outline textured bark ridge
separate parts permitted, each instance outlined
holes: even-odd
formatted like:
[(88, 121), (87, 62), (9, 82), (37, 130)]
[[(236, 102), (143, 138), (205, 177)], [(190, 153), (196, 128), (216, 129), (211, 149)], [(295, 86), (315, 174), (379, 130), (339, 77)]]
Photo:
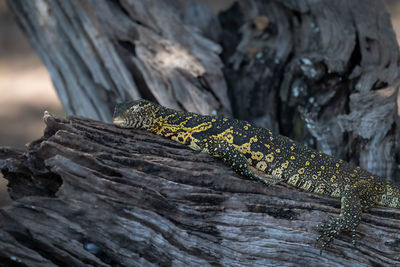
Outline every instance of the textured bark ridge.
[(306, 193), (280, 185), (269, 188), (239, 176), (221, 162), (205, 154), (195, 152), (179, 144), (143, 131), (119, 129), (111, 125), (76, 117), (58, 119), (45, 112), (44, 120), (47, 126), (42, 138), (31, 143), (24, 153), (4, 148), (0, 150), (0, 160), (3, 175), (9, 180), (10, 194), (16, 200), (13, 204), (0, 210), (0, 265), (7, 266), (14, 264), (21, 266), (192, 266), (263, 266), (270, 265), (289, 266), (298, 265), (317, 266), (391, 265), (400, 264), (400, 210), (385, 208), (377, 208), (365, 214), (357, 232), (357, 246), (353, 248), (350, 236), (343, 234), (320, 256), (319, 248), (314, 245), (317, 234), (316, 225), (330, 216), (339, 214), (339, 200)]
[(291, 137), (331, 155), (350, 161), (378, 175), (391, 178), (398, 181), (400, 176), (393, 173), (399, 168), (396, 162), (396, 153), (398, 145), (394, 141), (399, 128), (396, 121), (397, 113), (396, 101), (400, 75), (400, 62), (399, 51), (395, 35), (391, 25), (389, 16), (381, 1), (370, 0), (352, 1), (341, 0), (335, 1), (255, 1), (243, 1), (219, 15), (224, 35), (221, 39), (225, 75), (232, 100), (234, 115), (239, 118), (248, 120)]
[(253, 0), (239, 1), (216, 15), (199, 0), (44, 0), (40, 1), (22, 0), (8, 0), (8, 4), (51, 74), (55, 87), (67, 113), (110, 122), (112, 110), (116, 103), (126, 100), (144, 98), (172, 108), (206, 114), (231, 115), (274, 130), (339, 158), (350, 161), (376, 174), (400, 182), (399, 143), (394, 141), (400, 136), (396, 103), (400, 74), (400, 57), (395, 35), (383, 3), (376, 0), (337, 0), (333, 1), (289, 0)]
[(228, 114), (231, 108), (227, 93), (227, 89), (222, 70), (222, 63), (218, 55), (222, 51), (220, 46), (199, 34), (197, 30), (184, 24), (179, 14), (179, 5), (176, 1), (142, 0), (109, 0), (35, 1), (8, 1), (9, 6), (13, 10), (38, 53), (48, 69), (67, 114), (72, 114), (110, 122), (113, 108), (116, 103), (129, 99), (145, 98), (156, 101), (165, 106), (206, 114), (218, 112)]

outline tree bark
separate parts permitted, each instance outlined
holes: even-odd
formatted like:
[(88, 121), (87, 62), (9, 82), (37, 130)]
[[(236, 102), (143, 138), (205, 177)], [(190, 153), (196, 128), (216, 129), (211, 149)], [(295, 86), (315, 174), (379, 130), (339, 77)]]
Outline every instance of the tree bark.
[(352, 1), (285, 1), (240, 1), (241, 5), (236, 5), (219, 16), (224, 31), (221, 40), (223, 51), (222, 57), (225, 64), (224, 70), (235, 116), (274, 130), (333, 156), (349, 161), (379, 175), (400, 181), (396, 159), (399, 144), (395, 142), (398, 132), (397, 96), (400, 76), (399, 51), (395, 35), (391, 25), (389, 16), (380, 0)]
[(128, 99), (146, 98), (172, 108), (181, 108), (202, 114), (217, 113), (229, 114), (231, 108), (222, 71), (222, 63), (217, 55), (221, 50), (220, 46), (205, 38), (196, 31), (183, 24), (179, 16), (178, 4), (173, 1), (144, 0), (136, 1), (131, 0), (111, 1), (102, 0), (68, 1), (31, 1), (20, 0), (7, 2), (17, 16), (19, 22), (49, 71), (56, 89), (67, 114), (73, 114), (110, 122), (115, 104)]
[[(130, 99), (147, 98), (169, 107), (205, 114), (231, 115), (284, 134), (327, 153), (360, 165), (372, 172), (394, 180), (399, 170), (399, 134), (397, 106), (400, 65), (398, 48), (388, 15), (380, 1), (366, 0), (311, 1), (257, 0), (241, 1), (216, 17), (201, 3), (167, 0), (89, 0), (53, 1), (8, 0), (9, 5), (48, 69), (67, 113), (109, 122), (115, 103)], [(62, 120), (45, 115), (47, 127), (43, 138), (30, 144), (26, 153), (4, 148), (0, 152), (1, 171), (10, 182), (10, 194), (17, 202), (0, 211), (0, 263), (24, 266), (51, 265), (77, 266), (90, 264), (99, 266), (154, 265), (229, 265), (233, 266), (276, 265), (399, 265), (399, 210), (377, 208), (365, 214), (358, 230), (358, 242), (355, 248), (351, 245), (351, 237), (342, 234), (321, 257), (314, 241), (318, 234), (314, 227), (328, 216), (339, 214), (339, 201), (310, 194), (282, 186), (267, 188), (253, 181), (243, 180), (220, 162), (204, 154), (198, 154), (170, 141), (139, 131), (122, 130), (103, 123), (75, 117)]]
[(5, 149), (0, 150), (2, 172), (9, 181), (10, 193), (16, 201), (10, 206), (0, 210), (0, 262), (4, 267), (14, 263), (23, 266), (156, 266), (266, 266), (270, 265), (289, 266), (344, 266), (391, 265), (400, 264), (399, 256), (400, 210), (384, 208), (376, 208), (364, 214), (362, 222), (357, 231), (357, 245), (353, 247), (350, 236), (342, 233), (321, 256), (315, 240), (318, 235), (316, 225), (325, 220), (328, 215), (336, 216), (339, 212), (339, 200), (302, 192), (280, 185), (268, 188), (238, 175), (220, 161), (206, 154), (195, 152), (175, 142), (138, 130), (120, 129), (108, 124), (76, 117), (58, 119), (47, 113), (43, 118), (47, 126), (43, 137), (29, 144), (26, 153)]
[(398, 125), (397, 96), (400, 74), (399, 51), (389, 16), (380, 0), (356, 0), (320, 1), (254, 0), (242, 1), (216, 16), (202, 2), (165, 0), (95, 0), (48, 1), (12, 0), (7, 2), (48, 69), (67, 113), (109, 122), (115, 104), (128, 99), (147, 98), (169, 107), (205, 114), (232, 115), (291, 137), (298, 141), (360, 166), (378, 175), (399, 182), (399, 142), (394, 142), (400, 134)]

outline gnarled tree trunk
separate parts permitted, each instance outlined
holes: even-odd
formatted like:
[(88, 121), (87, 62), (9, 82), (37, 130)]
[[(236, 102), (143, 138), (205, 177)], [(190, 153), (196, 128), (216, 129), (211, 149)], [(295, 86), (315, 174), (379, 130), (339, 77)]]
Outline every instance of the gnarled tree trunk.
[[(399, 133), (397, 107), (399, 72), (399, 51), (388, 15), (380, 1), (366, 0), (311, 1), (261, 0), (240, 1), (216, 16), (202, 4), (193, 1), (153, 0), (87, 0), (53, 1), (8, 0), (9, 5), (48, 69), (67, 113), (109, 122), (115, 103), (134, 98), (146, 98), (170, 107), (206, 114), (231, 115), (284, 134), (327, 153), (358, 164), (372, 172), (394, 180), (399, 164), (397, 156)], [(352, 247), (350, 237), (342, 235), (321, 257), (313, 242), (318, 235), (314, 226), (339, 211), (339, 201), (279, 186), (270, 189), (238, 176), (211, 157), (193, 152), (177, 144), (143, 132), (123, 130), (102, 123), (74, 117), (62, 121), (46, 115), (47, 128), (43, 138), (30, 144), (26, 153), (5, 149), (0, 153), (4, 176), (10, 181), (11, 195), (17, 201), (11, 206), (0, 210), (0, 262), (24, 265), (161, 265), (291, 265), (300, 264), (323, 265), (380, 265), (399, 264), (399, 210), (378, 208), (366, 214), (358, 230), (358, 247)]]
[(78, 115), (109, 122), (115, 104), (128, 99), (146, 98), (166, 106), (204, 114), (231, 115), (274, 130), (327, 153), (352, 162), (376, 174), (395, 180), (399, 165), (395, 154), (399, 150), (395, 140), (398, 134), (396, 101), (400, 74), (399, 50), (389, 17), (381, 1), (369, 0), (308, 1), (264, 0), (240, 1), (216, 16), (202, 2), (165, 0), (92, 0), (50, 1), (10, 0), (9, 4), (49, 71), (61, 100), (68, 114)]
[(74, 117), (59, 120), (46, 113), (44, 118), (47, 125), (43, 138), (31, 143), (26, 153), (15, 152), (10, 158), (10, 151), (1, 151), (2, 172), (10, 182), (11, 194), (16, 202), (0, 211), (0, 261), (3, 265), (18, 263), (22, 266), (82, 266), (86, 265), (105, 266), (266, 266), (270, 265), (287, 266), (299, 265), (316, 266), (394, 265), (399, 263), (400, 210), (379, 208), (365, 214), (357, 232), (357, 246), (353, 247), (350, 236), (341, 234), (321, 256), (315, 240), (318, 234), (315, 226), (329, 215), (336, 216), (339, 212), (339, 200), (314, 195), (279, 185), (269, 188), (239, 176), (221, 162), (206, 154), (195, 152), (175, 142), (138, 130), (127, 130), (91, 120)]

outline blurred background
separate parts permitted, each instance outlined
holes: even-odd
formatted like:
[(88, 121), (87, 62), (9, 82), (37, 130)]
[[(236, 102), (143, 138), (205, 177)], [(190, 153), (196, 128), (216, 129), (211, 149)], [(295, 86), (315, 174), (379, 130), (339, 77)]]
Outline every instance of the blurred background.
[[(30, 45), (8, 9), (5, 0), (0, 0), (0, 146), (9, 146), (23, 148), (25, 144), (42, 136), (44, 125), (42, 118), (43, 113), (46, 109), (57, 116), (65, 116), (65, 113), (53, 87), (48, 72)], [(391, 17), (393, 26), (399, 42), (400, 38), (400, 0), (384, 0)], [(8, 197), (6, 186), (7, 182), (0, 174), (0, 207), (7, 205), (12, 202)], [(202, 0), (208, 5), (210, 5), (215, 12), (229, 7), (232, 0), (217, 1), (209, 0)]]

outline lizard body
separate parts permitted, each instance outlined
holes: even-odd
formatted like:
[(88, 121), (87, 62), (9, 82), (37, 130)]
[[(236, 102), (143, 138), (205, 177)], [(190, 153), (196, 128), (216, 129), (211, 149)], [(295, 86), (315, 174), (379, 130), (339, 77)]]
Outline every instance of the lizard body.
[(400, 208), (400, 189), (383, 178), (374, 175), (358, 167), (354, 167), (348, 163), (299, 144), (289, 138), (279, 135), (274, 135), (270, 130), (254, 126), (245, 121), (235, 119), (202, 115), (174, 110), (143, 100), (139, 100), (116, 105), (113, 122), (118, 126), (125, 128), (142, 128), (161, 136), (166, 137), (188, 146), (194, 150), (203, 151), (221, 159), (237, 172), (245, 176), (269, 185), (279, 182), (283, 182), (309, 192), (340, 198), (341, 202), (341, 212), (338, 218), (332, 218), (326, 223), (319, 227), (322, 233), (318, 239), (323, 239), (322, 249), (326, 246), (342, 231), (351, 231), (353, 236), (353, 243), (355, 243), (355, 230), (361, 220), (361, 212), (377, 205)]

